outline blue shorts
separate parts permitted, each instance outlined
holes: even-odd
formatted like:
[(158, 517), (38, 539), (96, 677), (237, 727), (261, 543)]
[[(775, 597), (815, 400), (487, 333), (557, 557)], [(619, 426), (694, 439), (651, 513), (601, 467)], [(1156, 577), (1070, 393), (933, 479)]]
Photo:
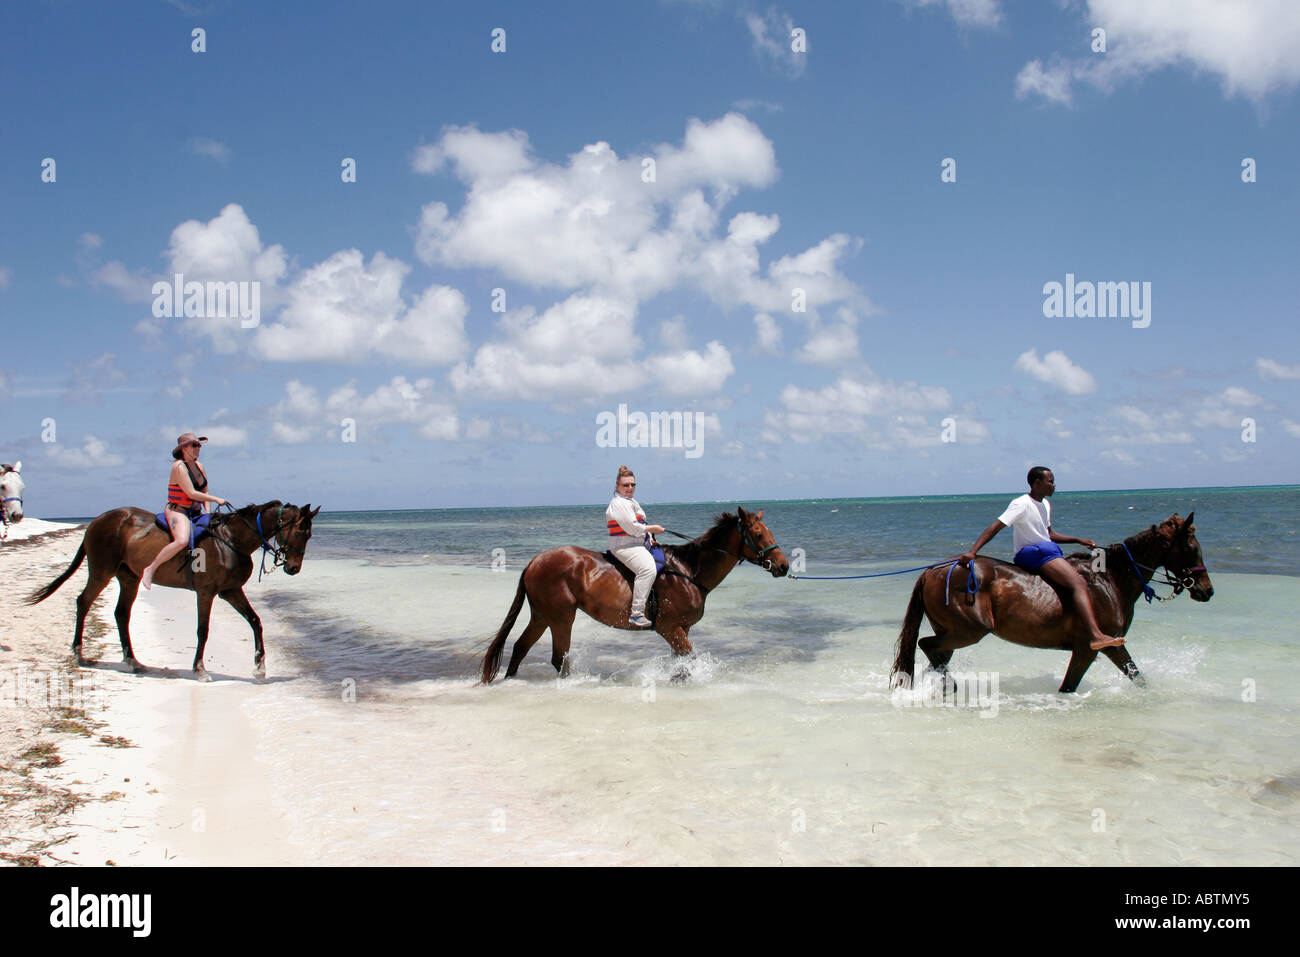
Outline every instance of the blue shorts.
[(1059, 545), (1051, 541), (1022, 547), (1015, 555), (1013, 560), (1016, 565), (1031, 571), (1035, 571), (1048, 562), (1054, 559), (1064, 557)]

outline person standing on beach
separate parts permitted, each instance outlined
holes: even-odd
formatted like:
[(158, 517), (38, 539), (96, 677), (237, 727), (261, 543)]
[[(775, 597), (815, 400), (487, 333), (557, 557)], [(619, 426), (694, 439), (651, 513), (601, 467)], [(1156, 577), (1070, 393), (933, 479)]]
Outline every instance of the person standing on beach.
[(607, 525), (611, 552), (635, 574), (629, 622), (636, 627), (649, 627), (652, 623), (644, 614), (645, 605), (656, 575), (655, 561), (649, 551), (649, 546), (656, 544), (653, 535), (665, 532), (663, 526), (646, 524), (646, 518), (641, 507), (632, 496), (636, 487), (635, 475), (629, 468), (620, 465), (616, 479), (616, 491), (606, 511)]
[(164, 511), (173, 539), (163, 547), (141, 576), (141, 585), (147, 590), (151, 589), (153, 575), (158, 567), (189, 545), (192, 521), (208, 510), (207, 504), (226, 504), (226, 500), (206, 493), (208, 482), (204, 467), (197, 461), (202, 443), (209, 440), (189, 432), (179, 436), (172, 454), (175, 460), (169, 472), (168, 501)]
[(1124, 644), (1125, 638), (1108, 636), (1101, 631), (1096, 621), (1086, 583), (1079, 573), (1063, 556), (1058, 544), (1075, 543), (1091, 548), (1097, 548), (1095, 541), (1058, 534), (1052, 530), (1049, 498), (1055, 491), (1054, 473), (1046, 467), (1035, 466), (1027, 474), (1030, 492), (1013, 500), (999, 518), (981, 533), (970, 550), (955, 560), (967, 568), (980, 549), (1005, 527), (1012, 526), (1014, 534), (1014, 563), (1047, 579), (1063, 597), (1069, 595), (1076, 611), (1091, 634), (1090, 647), (1095, 650)]

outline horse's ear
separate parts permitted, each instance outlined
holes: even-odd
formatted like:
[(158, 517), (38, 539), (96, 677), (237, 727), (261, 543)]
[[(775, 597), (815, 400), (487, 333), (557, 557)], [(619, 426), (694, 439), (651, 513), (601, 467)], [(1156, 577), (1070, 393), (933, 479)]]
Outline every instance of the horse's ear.
[(756, 521), (761, 521), (763, 516), (763, 511), (761, 508), (754, 517)]
[(12, 467), (12, 471), (16, 473), (20, 473), (22, 468), (22, 463), (20, 459)]
[(743, 522), (747, 519), (747, 514), (744, 508), (738, 506), (737, 511), (738, 518)]
[(1193, 523), (1194, 515), (1194, 511), (1191, 511), (1183, 524), (1182, 533), (1184, 537), (1189, 537), (1194, 531)]
[(317, 506), (314, 511), (311, 512), (311, 517), (315, 517), (321, 511), (321, 507)]

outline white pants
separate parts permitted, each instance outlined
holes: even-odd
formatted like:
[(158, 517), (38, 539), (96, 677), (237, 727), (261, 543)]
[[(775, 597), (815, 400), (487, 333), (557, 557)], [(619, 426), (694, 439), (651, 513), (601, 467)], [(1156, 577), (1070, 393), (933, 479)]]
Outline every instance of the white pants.
[(644, 614), (646, 601), (656, 576), (656, 567), (654, 558), (644, 545), (637, 544), (612, 551), (616, 558), (635, 573), (631, 611), (631, 615)]

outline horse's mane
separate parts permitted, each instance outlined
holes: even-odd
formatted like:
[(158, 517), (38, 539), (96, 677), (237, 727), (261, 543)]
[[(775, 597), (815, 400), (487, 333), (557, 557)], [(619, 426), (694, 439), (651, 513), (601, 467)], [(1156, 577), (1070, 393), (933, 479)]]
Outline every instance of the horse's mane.
[(707, 531), (694, 540), (678, 545), (665, 545), (665, 554), (674, 556), (690, 569), (696, 570), (703, 551), (707, 549), (722, 549), (722, 542), (738, 524), (738, 514), (723, 512), (714, 517), (713, 524)]

